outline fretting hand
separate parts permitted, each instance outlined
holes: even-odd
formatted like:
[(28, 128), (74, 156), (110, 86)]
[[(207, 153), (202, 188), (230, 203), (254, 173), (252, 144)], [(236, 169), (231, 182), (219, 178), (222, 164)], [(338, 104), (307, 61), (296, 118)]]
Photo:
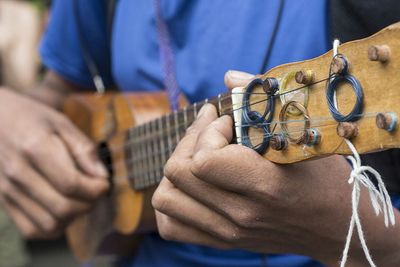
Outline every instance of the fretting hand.
[(51, 237), (62, 233), (64, 226), (75, 216), (88, 210), (96, 199), (107, 190), (106, 171), (95, 155), (95, 147), (69, 120), (60, 113), (36, 101), (10, 91), (6, 89), (0, 89), (0, 202), (10, 215), (24, 235), (29, 238), (36, 238)]
[[(189, 129), (165, 167), (165, 176), (153, 197), (153, 205), (156, 210), (157, 222), (160, 234), (167, 239), (225, 248), (241, 248), (262, 253), (293, 253), (311, 256), (328, 265), (335, 266), (340, 258), (351, 214), (351, 186), (346, 182), (351, 168), (342, 156), (332, 156), (327, 158), (288, 165), (277, 165), (266, 160), (251, 149), (238, 145), (230, 144), (232, 137), (232, 119), (227, 116), (217, 118), (216, 108), (207, 104), (199, 114), (198, 118)], [(364, 192), (361, 197), (360, 212), (372, 254), (382, 266), (396, 266), (391, 264), (398, 261), (398, 250), (400, 246), (400, 227), (385, 229), (382, 217), (376, 217), (372, 211), (368, 197)], [(353, 239), (349, 266), (364, 266), (364, 256), (357, 239)], [(243, 85), (245, 80), (235, 81), (231, 72), (226, 78), (226, 82), (231, 87)]]

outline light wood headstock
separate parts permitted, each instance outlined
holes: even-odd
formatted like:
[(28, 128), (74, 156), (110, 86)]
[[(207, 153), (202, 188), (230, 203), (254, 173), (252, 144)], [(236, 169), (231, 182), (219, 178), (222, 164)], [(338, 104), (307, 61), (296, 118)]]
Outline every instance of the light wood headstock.
[[(341, 60), (335, 60), (335, 64), (331, 67), (333, 59), (333, 52), (331, 51), (315, 59), (279, 66), (262, 75), (261, 79), (274, 78), (278, 79), (280, 93), (303, 87), (303, 89), (274, 97), (274, 114), (269, 125), (270, 135), (269, 146), (260, 153), (269, 160), (278, 163), (290, 163), (312, 158), (335, 154), (350, 154), (351, 152), (344, 141), (344, 135), (351, 139), (359, 153), (365, 153), (399, 147), (400, 143), (400, 131), (396, 121), (400, 114), (400, 22), (388, 27), (368, 38), (343, 44), (339, 46), (338, 52), (346, 57), (349, 64), (349, 69), (348, 73), (357, 79), (361, 85), (363, 94), (362, 105), (362, 115), (354, 119), (355, 121), (339, 125), (330, 112), (326, 94), (329, 74), (341, 68)], [(242, 100), (242, 105), (248, 105), (251, 109), (263, 115), (268, 105), (266, 90), (272, 88), (267, 84), (275, 80), (268, 80), (263, 84), (255, 85), (248, 103)], [(353, 108), (356, 101), (356, 97), (351, 85), (347, 83), (339, 83), (336, 92), (338, 110), (346, 116)], [(266, 131), (262, 128), (250, 127), (248, 131), (248, 139), (255, 145), (259, 145), (262, 141)], [(283, 108), (287, 111), (282, 111), (282, 101), (296, 101)], [(304, 127), (309, 128), (308, 145), (304, 133)], [(245, 121), (236, 121), (236, 127), (242, 127), (246, 125)], [(246, 137), (239, 132), (238, 142), (245, 141)], [(244, 92), (233, 91), (238, 95), (245, 96)], [(392, 131), (388, 131), (385, 127), (393, 127)], [(300, 82), (310, 83), (305, 87)], [(311, 83), (306, 79), (312, 79)], [(305, 72), (300, 75), (299, 71)]]

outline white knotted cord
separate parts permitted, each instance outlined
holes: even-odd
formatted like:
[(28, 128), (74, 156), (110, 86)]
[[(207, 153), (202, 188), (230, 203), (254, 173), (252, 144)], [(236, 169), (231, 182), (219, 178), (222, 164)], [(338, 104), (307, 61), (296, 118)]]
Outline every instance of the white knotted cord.
[[(353, 183), (352, 198), (352, 214), (349, 228), (344, 249), (341, 257), (340, 267), (344, 267), (347, 261), (349, 251), (354, 229), (356, 227), (359, 239), (363, 249), (365, 256), (371, 267), (377, 267), (373, 261), (366, 242), (362, 228), (361, 221), (358, 213), (358, 209), (361, 189), (359, 185), (363, 185), (368, 190), (371, 202), (376, 215), (377, 216), (383, 211), (385, 227), (389, 227), (389, 221), (391, 225), (395, 225), (395, 217), (393, 208), (390, 197), (380, 174), (376, 170), (369, 166), (362, 166), (360, 157), (354, 145), (348, 139), (344, 139), (351, 151), (353, 155), (346, 158), (351, 162), (353, 168), (348, 181), (349, 185)], [(337, 38), (333, 43), (333, 56), (337, 55), (340, 42)], [(376, 185), (372, 182), (368, 175), (369, 172), (375, 179), (378, 185)], [(337, 107), (336, 97), (335, 95), (334, 100), (335, 107)]]
[[(348, 156), (347, 159), (351, 162), (353, 169), (348, 180), (349, 184), (353, 183), (352, 200), (352, 215), (344, 249), (343, 252), (340, 267), (344, 267), (347, 261), (349, 250), (354, 228), (356, 226), (359, 239), (366, 257), (371, 267), (377, 267), (373, 261), (365, 240), (364, 233), (362, 229), (361, 221), (358, 213), (358, 209), (360, 197), (360, 185), (362, 185), (368, 190), (373, 208), (377, 216), (383, 211), (385, 227), (389, 227), (389, 221), (391, 225), (395, 225), (395, 217), (393, 208), (390, 197), (380, 174), (376, 170), (369, 166), (362, 166), (360, 157), (354, 145), (347, 139), (345, 139), (346, 144), (348, 145), (354, 156)], [(367, 173), (369, 173), (375, 178), (377, 185), (372, 182)]]

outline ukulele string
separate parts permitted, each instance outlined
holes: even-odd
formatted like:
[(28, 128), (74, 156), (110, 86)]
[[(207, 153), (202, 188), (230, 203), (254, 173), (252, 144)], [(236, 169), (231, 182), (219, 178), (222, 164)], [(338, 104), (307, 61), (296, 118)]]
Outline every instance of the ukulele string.
[[(154, 142), (147, 144), (151, 146), (152, 153), (147, 153), (148, 147), (142, 139), (139, 143), (143, 144), (141, 148), (137, 148), (142, 155), (138, 155), (137, 157), (133, 157), (128, 160), (122, 161), (117, 161), (112, 164), (105, 164), (109, 167), (113, 167), (116, 169), (122, 168), (123, 169), (129, 169), (133, 167), (136, 163), (142, 162), (141, 166), (142, 165), (154, 165), (154, 159), (157, 156), (161, 156), (164, 154), (167, 159), (176, 148), (177, 142), (173, 142), (173, 145), (170, 147), (166, 147), (162, 150), (160, 150), (160, 144), (158, 141), (156, 146)], [(162, 164), (149, 169), (145, 168), (139, 174), (153, 173), (162, 168), (165, 163), (159, 157), (158, 163)], [(281, 131), (275, 133), (288, 134), (300, 133), (304, 131), (304, 127), (291, 127), (291, 131)], [(265, 136), (272, 137), (274, 133), (273, 131), (272, 133), (268, 134), (259, 135), (251, 137), (241, 138), (242, 141), (248, 139), (254, 141), (260, 140)], [(332, 120), (332, 123), (326, 124), (316, 125), (314, 124), (312, 128), (318, 128), (337, 124)], [(364, 117), (372, 117), (378, 113), (370, 112), (364, 114)], [(324, 122), (323, 116), (319, 118), (315, 120)], [(123, 152), (120, 148), (119, 150), (112, 150), (112, 152)], [(154, 151), (154, 146), (158, 147), (155, 149), (159, 151)], [(277, 124), (279, 123), (273, 122), (269, 124)], [(295, 120), (301, 122), (306, 120)], [(254, 146), (256, 147), (262, 144), (261, 143)], [(151, 157), (153, 160), (150, 162)]]
[[(315, 82), (308, 85), (299, 87), (279, 94), (274, 95), (271, 97), (277, 97), (291, 93), (305, 88), (319, 83), (324, 82), (330, 79), (330, 75), (329, 77)], [(223, 113), (228, 112), (232, 113), (241, 109), (258, 104), (260, 104), (269, 100), (269, 97), (266, 98), (252, 103), (248, 103), (237, 108), (236, 109), (230, 108), (224, 110)], [(153, 138), (163, 134), (165, 133), (165, 129), (159, 129), (161, 130), (152, 131), (151, 135), (150, 133), (145, 136), (151, 136), (148, 138)], [(183, 126), (187, 126), (185, 121), (181, 123), (176, 124), (178, 125), (173, 125), (170, 130), (172, 131)], [(265, 95), (265, 93), (255, 93), (239, 92), (235, 93), (231, 92), (231, 94), (260, 94)], [(102, 155), (103, 149), (106, 155), (108, 151), (108, 150), (104, 148), (100, 148), (99, 151), (99, 155)], [(130, 146), (133, 141), (134, 140), (126, 142), (123, 146)], [(231, 97), (231, 95), (227, 95), (223, 97), (222, 96), (221, 101)], [(191, 109), (195, 109), (196, 107), (192, 105), (188, 108), (189, 112)], [(205, 101), (200, 102), (200, 104), (204, 103), (208, 103)], [(143, 123), (142, 125), (138, 125), (137, 127), (143, 127)], [(119, 133), (122, 135), (126, 135), (125, 131), (124, 133)], [(173, 114), (169, 115), (170, 116)], [(247, 126), (242, 126), (245, 127)], [(169, 131), (168, 134), (170, 133)]]
[[(105, 156), (109, 154), (109, 152), (115, 153), (123, 151), (124, 149), (128, 149), (137, 144), (142, 144), (147, 142), (153, 139), (157, 139), (158, 143), (161, 138), (165, 137), (165, 131), (161, 130), (144, 136), (130, 140), (122, 145), (118, 146), (114, 146), (111, 148), (107, 148), (99, 149), (99, 152), (105, 152), (103, 153), (98, 153), (99, 156)], [(323, 126), (327, 126), (330, 124), (319, 124), (321, 123), (330, 121), (335, 122), (331, 117), (318, 117), (311, 119), (300, 119), (288, 120), (283, 122), (277, 121), (273, 121), (269, 123), (245, 124), (235, 124), (235, 128), (249, 127), (249, 126), (253, 127), (269, 125), (270, 126), (274, 125), (275, 126), (282, 124), (299, 123), (307, 121), (311, 123), (311, 128), (318, 128)], [(380, 112), (370, 112), (358, 115), (358, 116), (362, 116), (367, 118), (376, 116)], [(289, 127), (293, 130), (304, 129), (300, 127), (294, 128), (294, 127)], [(176, 143), (176, 138), (170, 138), (173, 143)], [(293, 133), (291, 132), (279, 132), (281, 133), (288, 134)], [(271, 137), (273, 132), (269, 135), (263, 135)], [(171, 132), (173, 132), (174, 128), (170, 128)], [(247, 137), (250, 139), (255, 137)], [(261, 138), (261, 135), (256, 136)], [(184, 136), (184, 133), (181, 134)]]

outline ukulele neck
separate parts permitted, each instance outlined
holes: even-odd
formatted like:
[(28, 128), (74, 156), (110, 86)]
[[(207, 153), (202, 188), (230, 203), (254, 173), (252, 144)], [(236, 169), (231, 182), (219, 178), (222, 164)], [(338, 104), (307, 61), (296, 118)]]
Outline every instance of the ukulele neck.
[(126, 132), (125, 161), (128, 176), (135, 190), (141, 190), (155, 185), (159, 183), (163, 176), (163, 168), (166, 162), (173, 152), (179, 142), (185, 134), (187, 128), (193, 123), (197, 116), (200, 109), (207, 103), (213, 104), (216, 108), (219, 116), (228, 115), (232, 116), (232, 105), (231, 92), (222, 94), (217, 97), (209, 100), (205, 100), (186, 107), (175, 112), (168, 114), (146, 123), (137, 126), (130, 129)]

